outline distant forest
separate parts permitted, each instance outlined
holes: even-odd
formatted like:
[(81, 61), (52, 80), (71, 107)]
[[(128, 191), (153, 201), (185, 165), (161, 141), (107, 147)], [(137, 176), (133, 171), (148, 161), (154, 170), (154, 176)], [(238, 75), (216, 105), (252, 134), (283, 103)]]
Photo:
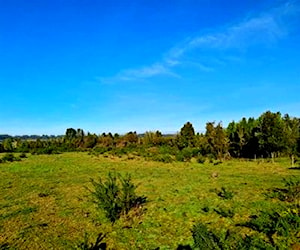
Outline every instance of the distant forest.
[(268, 111), (256, 118), (242, 118), (239, 122), (232, 121), (225, 129), (221, 123), (207, 122), (205, 132), (196, 134), (193, 125), (189, 122), (184, 124), (179, 133), (172, 135), (164, 135), (159, 131), (146, 132), (141, 135), (131, 131), (123, 135), (108, 133), (103, 133), (99, 135), (90, 133), (85, 133), (83, 129), (66, 128), (65, 135), (59, 136), (18, 136), (0, 135), (0, 152), (14, 152), (38, 154), (50, 154), (74, 151), (88, 151), (96, 155), (102, 154), (119, 156), (126, 155), (130, 157), (135, 157), (139, 156), (148, 159), (165, 162), (180, 161), (189, 161), (194, 158), (200, 163), (208, 160), (213, 161), (217, 160), (220, 161), (232, 158), (249, 158), (253, 159), (260, 158), (275, 158), (281, 156), (287, 156), (291, 158), (293, 165), (295, 157), (300, 154), (300, 119), (295, 117), (291, 117), (287, 114), (282, 116), (280, 112), (275, 113)]

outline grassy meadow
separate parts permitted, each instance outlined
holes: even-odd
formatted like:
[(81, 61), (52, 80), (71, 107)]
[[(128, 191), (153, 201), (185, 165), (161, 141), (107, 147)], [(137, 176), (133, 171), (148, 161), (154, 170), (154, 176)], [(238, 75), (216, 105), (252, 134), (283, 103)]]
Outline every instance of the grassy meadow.
[[(227, 161), (217, 165), (210, 163), (199, 164), (195, 162), (187, 163), (163, 163), (143, 160), (139, 158), (94, 156), (87, 153), (65, 153), (54, 155), (30, 155), (26, 158), (16, 162), (0, 163), (0, 248), (23, 249), (75, 249), (87, 236), (90, 242), (94, 242), (100, 232), (106, 234), (105, 241), (110, 249), (175, 249), (180, 245), (193, 245), (191, 230), (196, 222), (206, 222), (208, 227), (220, 231), (229, 229), (241, 235), (252, 233), (249, 228), (236, 225), (248, 220), (250, 215), (258, 213), (262, 209), (274, 207), (278, 201), (266, 198), (265, 192), (271, 188), (283, 186), (282, 179), (292, 176), (300, 177), (300, 169), (290, 169), (289, 159), (277, 159), (275, 163), (264, 161), (247, 161), (237, 160)], [(106, 219), (102, 211), (96, 208), (90, 199), (88, 188), (92, 188), (90, 179), (105, 178), (109, 171), (115, 171), (122, 174), (129, 173), (134, 183), (138, 185), (137, 194), (147, 196), (147, 201), (142, 210), (134, 211), (112, 224)], [(224, 199), (217, 194), (222, 188), (233, 191), (233, 199)]]

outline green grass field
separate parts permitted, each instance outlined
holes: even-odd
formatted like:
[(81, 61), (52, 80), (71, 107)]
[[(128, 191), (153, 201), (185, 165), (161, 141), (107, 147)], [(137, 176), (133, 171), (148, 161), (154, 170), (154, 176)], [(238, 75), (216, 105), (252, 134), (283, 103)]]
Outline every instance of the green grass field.
[[(269, 188), (282, 187), (282, 179), (291, 176), (300, 177), (300, 171), (296, 169), (289, 169), (288, 159), (277, 159), (276, 163), (233, 160), (217, 165), (207, 163), (203, 164), (193, 163), (162, 163), (146, 161), (142, 159), (113, 158), (92, 156), (85, 153), (66, 153), (57, 155), (31, 155), (19, 162), (5, 163), (0, 163), (0, 246), (5, 246), (17, 249), (71, 249), (83, 242), (86, 232), (91, 242), (95, 241), (98, 233), (106, 233), (105, 241), (110, 249), (120, 249), (175, 249), (180, 245), (193, 244), (191, 230), (194, 224), (198, 222), (208, 223), (209, 227), (220, 231), (228, 229), (241, 235), (250, 233), (249, 229), (235, 225), (245, 221), (252, 215), (265, 208), (272, 208), (277, 201), (266, 198), (264, 194)], [(95, 205), (90, 200), (89, 193), (86, 187), (91, 188), (90, 178), (106, 177), (109, 171), (115, 171), (122, 174), (129, 173), (132, 177), (133, 182), (138, 185), (137, 194), (146, 196), (148, 200), (144, 207), (144, 211), (133, 211), (130, 216), (121, 218), (113, 225), (105, 218), (103, 212), (96, 209)], [(233, 198), (228, 200), (219, 197), (216, 191), (223, 187), (234, 192)], [(233, 211), (230, 216), (223, 216), (215, 211)], [(218, 177), (212, 177), (212, 173), (218, 173)]]

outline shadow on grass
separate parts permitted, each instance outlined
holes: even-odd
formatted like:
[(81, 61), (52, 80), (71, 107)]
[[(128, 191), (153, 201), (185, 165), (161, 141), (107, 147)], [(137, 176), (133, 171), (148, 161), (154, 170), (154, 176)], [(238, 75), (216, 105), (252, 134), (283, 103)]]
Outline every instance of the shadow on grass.
[(179, 245), (177, 248), (177, 250), (192, 250), (192, 247), (189, 245)]
[(291, 170), (300, 170), (300, 166), (296, 167), (291, 167), (287, 169)]
[(1, 244), (0, 245), (0, 249), (2, 250), (11, 249), (10, 245), (7, 243), (3, 243)]
[[(178, 245), (179, 246), (175, 249), (178, 250), (192, 250), (193, 248), (189, 245), (180, 245), (182, 244)], [(153, 250), (160, 250), (160, 247), (158, 247)]]

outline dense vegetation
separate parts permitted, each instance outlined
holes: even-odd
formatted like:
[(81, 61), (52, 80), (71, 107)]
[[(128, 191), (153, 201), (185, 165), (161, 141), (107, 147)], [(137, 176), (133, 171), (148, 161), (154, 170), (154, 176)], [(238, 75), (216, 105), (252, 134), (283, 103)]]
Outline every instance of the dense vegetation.
[(299, 165), (294, 165), (300, 152), (300, 119), (267, 111), (257, 119), (251, 118), (228, 124), (227, 128), (223, 128), (221, 123), (207, 122), (205, 133), (196, 133), (192, 124), (187, 121), (176, 135), (164, 135), (160, 132), (147, 132), (142, 135), (132, 132), (122, 135), (108, 133), (100, 135), (86, 133), (81, 129), (68, 128), (64, 136), (20, 137), (3, 136), (0, 145), (0, 241), (0, 249), (156, 249), (299, 249), (300, 231), (300, 190)]
[(188, 122), (183, 126), (178, 134), (165, 136), (160, 131), (152, 132), (147, 132), (143, 135), (139, 135), (135, 132), (129, 132), (124, 135), (105, 133), (99, 135), (88, 133), (87, 134), (81, 129), (68, 128), (64, 136), (55, 137), (53, 136), (45, 136), (35, 139), (23, 137), (6, 137), (0, 144), (0, 152), (17, 152), (41, 154), (49, 154), (72, 151), (84, 151), (88, 150), (96, 154), (106, 154), (121, 155), (125, 154), (138, 156), (142, 156), (148, 159), (165, 162), (178, 161), (190, 161), (193, 157), (199, 162), (203, 162), (207, 159), (211, 161), (214, 160), (222, 160), (232, 158), (273, 158), (280, 156), (289, 156), (293, 166), (295, 157), (300, 151), (300, 119), (291, 117), (287, 114), (282, 116), (279, 112), (275, 113), (267, 111), (258, 118), (244, 118), (238, 122), (233, 121), (228, 124), (227, 128), (223, 128), (222, 123), (208, 122), (204, 133), (196, 133), (192, 124)]

